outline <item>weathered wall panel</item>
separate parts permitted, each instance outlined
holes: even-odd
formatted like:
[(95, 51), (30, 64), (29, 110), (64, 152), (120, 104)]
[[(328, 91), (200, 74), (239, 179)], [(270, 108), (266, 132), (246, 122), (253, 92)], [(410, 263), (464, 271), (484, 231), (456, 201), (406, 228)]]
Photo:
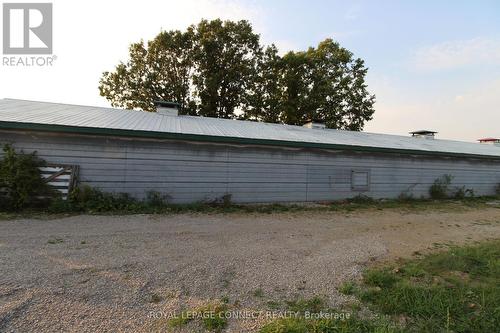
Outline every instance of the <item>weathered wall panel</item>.
[[(418, 197), (427, 196), (429, 187), (435, 179), (447, 173), (454, 176), (452, 187), (472, 188), (477, 195), (493, 194), (496, 184), (500, 183), (500, 161), (398, 155), (355, 153), (314, 149), (224, 145), (189, 142), (146, 140), (24, 132), (0, 131), (0, 143), (13, 143), (15, 148), (30, 152), (36, 150), (41, 157), (51, 163), (80, 165), (80, 182), (108, 191), (127, 192), (141, 199), (149, 189), (158, 191), (169, 196), (173, 202), (211, 201), (229, 193), (235, 202), (302, 201), (333, 200), (351, 197), (362, 194), (376, 198), (394, 198), (404, 192)], [(353, 191), (351, 185), (351, 170), (370, 170), (370, 187), (365, 192)]]

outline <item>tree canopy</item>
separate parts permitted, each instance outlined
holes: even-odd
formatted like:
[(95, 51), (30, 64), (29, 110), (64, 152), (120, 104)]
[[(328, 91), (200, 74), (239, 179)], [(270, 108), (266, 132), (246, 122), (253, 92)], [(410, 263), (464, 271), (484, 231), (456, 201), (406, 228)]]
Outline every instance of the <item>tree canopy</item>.
[(100, 94), (109, 100), (114, 107), (155, 111), (153, 100), (166, 100), (179, 103), (183, 114), (225, 118), (234, 118), (297, 125), (301, 125), (309, 120), (321, 121), (329, 128), (362, 130), (366, 121), (372, 120), (374, 109), (375, 96), (369, 93), (365, 80), (367, 70), (362, 59), (354, 58), (353, 54), (331, 39), (327, 39), (305, 51), (291, 51), (281, 56), (275, 45), (265, 47), (261, 45), (259, 35), (254, 32), (248, 21), (222, 21), (218, 19), (213, 21), (202, 20), (199, 24), (190, 26), (184, 31), (163, 31), (151, 41), (130, 44), (128, 61), (119, 63), (113, 72), (104, 72), (99, 85)]

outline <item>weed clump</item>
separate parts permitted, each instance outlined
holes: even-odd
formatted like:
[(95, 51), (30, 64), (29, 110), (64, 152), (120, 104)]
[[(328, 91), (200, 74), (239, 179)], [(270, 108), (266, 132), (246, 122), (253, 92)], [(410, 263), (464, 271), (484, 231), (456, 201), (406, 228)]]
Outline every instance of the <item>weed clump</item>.
[(53, 190), (47, 184), (42, 177), (39, 168), (46, 165), (45, 161), (39, 158), (35, 152), (27, 154), (22, 151), (16, 152), (11, 145), (4, 145), (3, 149), (4, 153), (4, 157), (0, 162), (0, 210), (12, 210), (17, 211), (29, 207), (36, 207), (44, 204), (48, 197), (55, 194)]
[(364, 195), (361, 194), (349, 199), (348, 200), (349, 203), (360, 204), (372, 204), (376, 203), (376, 200), (371, 197)]
[(339, 287), (339, 290), (342, 294), (347, 295), (352, 295), (354, 292), (356, 287), (355, 283), (354, 283), (350, 281), (346, 282)]
[(432, 199), (444, 199), (448, 198), (448, 195), (449, 187), (453, 178), (454, 177), (448, 174), (446, 174), (436, 179), (429, 189), (429, 194)]
[(475, 194), (473, 189), (465, 188), (465, 186), (461, 186), (463, 187), (459, 187), (454, 194), (454, 198), (457, 199), (464, 199), (468, 197), (468, 198), (472, 198), (476, 195)]

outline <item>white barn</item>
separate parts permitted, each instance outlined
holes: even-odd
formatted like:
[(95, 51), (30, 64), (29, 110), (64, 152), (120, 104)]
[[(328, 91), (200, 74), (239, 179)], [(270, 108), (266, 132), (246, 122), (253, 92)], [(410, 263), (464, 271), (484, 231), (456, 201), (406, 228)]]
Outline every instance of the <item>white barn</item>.
[(111, 192), (125, 192), (142, 199), (147, 191), (153, 190), (169, 196), (174, 203), (210, 201), (230, 193), (233, 202), (277, 202), (326, 201), (353, 197), (361, 194), (375, 198), (395, 198), (403, 193), (417, 197), (428, 196), (428, 191), (435, 179), (445, 174), (453, 175), (453, 186), (472, 189), (476, 195), (491, 195), (500, 181), (500, 146), (415, 137), (377, 134), (275, 124), (188, 116), (177, 116), (175, 112), (158, 113), (7, 99), (0, 101), (0, 144), (11, 143), (15, 148), (26, 152), (37, 151), (38, 155), (50, 163), (79, 166), (79, 182)]

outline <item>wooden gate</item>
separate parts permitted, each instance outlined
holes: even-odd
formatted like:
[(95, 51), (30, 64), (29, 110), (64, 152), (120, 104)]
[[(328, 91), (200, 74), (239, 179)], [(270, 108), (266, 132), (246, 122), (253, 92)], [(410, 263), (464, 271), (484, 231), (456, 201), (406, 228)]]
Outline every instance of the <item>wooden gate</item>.
[(73, 188), (76, 184), (79, 168), (77, 165), (52, 165), (50, 164), (44, 167), (39, 167), (42, 176), (47, 184), (51, 186), (57, 190), (61, 193), (63, 199), (66, 200), (68, 195)]

